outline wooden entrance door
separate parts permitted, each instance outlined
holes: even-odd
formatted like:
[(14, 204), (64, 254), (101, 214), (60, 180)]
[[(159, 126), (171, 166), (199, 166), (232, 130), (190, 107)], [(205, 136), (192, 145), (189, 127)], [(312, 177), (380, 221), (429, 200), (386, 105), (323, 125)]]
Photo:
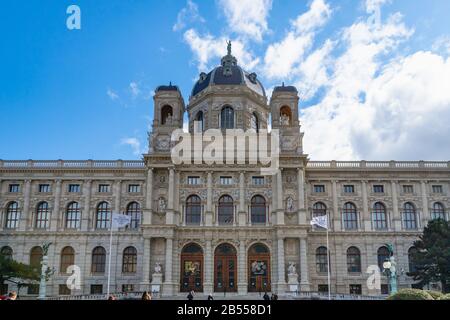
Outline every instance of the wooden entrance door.
[(197, 244), (191, 244), (184, 247), (181, 254), (181, 263), (180, 290), (183, 292), (188, 292), (192, 290), (199, 292), (203, 291), (203, 253), (201, 249)]
[(229, 244), (222, 244), (215, 249), (214, 277), (214, 292), (237, 292), (237, 257), (235, 248)]
[(271, 291), (270, 264), (270, 254), (268, 249), (265, 245), (261, 244), (255, 244), (249, 249), (248, 264), (248, 292), (267, 292)]

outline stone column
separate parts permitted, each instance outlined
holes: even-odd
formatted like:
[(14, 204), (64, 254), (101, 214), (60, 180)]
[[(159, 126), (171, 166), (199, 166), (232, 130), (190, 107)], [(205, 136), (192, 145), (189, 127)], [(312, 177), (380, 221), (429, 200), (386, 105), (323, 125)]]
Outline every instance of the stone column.
[(337, 189), (337, 181), (333, 179), (332, 184), (332, 189), (333, 209), (333, 219), (332, 217), (333, 224), (329, 224), (333, 226), (334, 226), (334, 231), (340, 231), (341, 229), (341, 216), (339, 210), (338, 202)]
[(401, 215), (399, 211), (398, 201), (397, 194), (397, 181), (391, 181), (391, 185), (392, 199), (393, 207), (392, 228), (396, 231), (400, 231), (402, 230), (402, 226)]
[(144, 243), (143, 262), (143, 270), (141, 286), (141, 291), (151, 291), (150, 284), (150, 279), (151, 267), (150, 263), (151, 255), (151, 238), (144, 238)]
[(284, 293), (286, 290), (286, 286), (285, 265), (285, 261), (284, 242), (284, 238), (279, 238), (277, 241), (277, 260), (278, 265), (277, 267), (278, 273), (277, 292), (280, 293)]
[(310, 291), (309, 273), (308, 271), (307, 250), (307, 245), (306, 238), (300, 238), (300, 290), (303, 291)]
[(298, 168), (297, 170), (298, 176), (297, 174), (298, 192), (297, 198), (298, 200), (298, 223), (301, 224), (306, 224), (307, 222), (307, 214), (305, 196), (305, 188), (304, 183), (305, 181), (303, 168)]
[(31, 185), (31, 180), (25, 180), (24, 191), (24, 199), (22, 211), (20, 224), (19, 227), (19, 231), (25, 231), (33, 227), (32, 217), (33, 218), (32, 210), (30, 210)]
[[(213, 211), (212, 201), (213, 196), (212, 189), (213, 185), (212, 180), (212, 172), (208, 170), (207, 175), (207, 199), (206, 210), (204, 219), (206, 227), (207, 226), (212, 226), (213, 222), (213, 215), (215, 214)], [(216, 221), (217, 224), (217, 217), (215, 217)]]
[(81, 216), (82, 216), (81, 223), (81, 231), (88, 231), (90, 228), (90, 221), (92, 220), (90, 204), (91, 200), (91, 196), (92, 182), (91, 180), (88, 180), (84, 182), (83, 187), (84, 205), (84, 209)]
[(247, 225), (247, 219), (248, 215), (247, 211), (245, 207), (245, 174), (244, 172), (240, 172), (239, 187), (239, 207), (238, 220), (238, 224), (239, 226), (243, 226)]
[(166, 238), (165, 264), (165, 276), (163, 288), (163, 292), (165, 295), (169, 295), (169, 296), (174, 294), (174, 283), (172, 279), (173, 267), (172, 269), (173, 261), (173, 239), (171, 238)]
[(148, 168), (147, 174), (146, 191), (145, 209), (143, 211), (144, 216), (143, 217), (143, 224), (146, 225), (150, 225), (152, 222), (153, 200), (153, 168)]
[(282, 169), (279, 169), (277, 175), (276, 174), (277, 184), (277, 205), (276, 210), (277, 208), (276, 221), (277, 219), (276, 224), (280, 225), (284, 225), (284, 206), (283, 195), (282, 174)]
[(114, 203), (114, 210), (113, 212), (117, 213), (121, 213), (120, 210), (121, 192), (121, 181), (119, 180), (114, 183), (113, 191)]
[(168, 197), (168, 206), (166, 212), (166, 224), (171, 225), (175, 223), (173, 210), (174, 208), (174, 177), (175, 173), (173, 167), (169, 168), (169, 176)]
[(421, 228), (422, 228), (426, 226), (431, 217), (430, 216), (428, 203), (427, 192), (427, 181), (421, 181), (421, 195), (423, 211), (422, 210), (421, 216), (418, 216), (417, 219), (418, 223), (420, 220), (420, 225), (417, 226)]
[(60, 179), (56, 180), (55, 193), (54, 203), (52, 212), (50, 218), (50, 231), (56, 231), (61, 228), (64, 228), (64, 211), (61, 215), (60, 209), (61, 193), (61, 187), (62, 183)]
[(204, 273), (205, 280), (204, 281), (204, 294), (208, 294), (213, 292), (213, 267), (214, 269), (213, 261), (212, 242), (209, 238), (208, 240), (206, 240), (205, 260)]
[(362, 205), (363, 203), (362, 211), (362, 215), (361, 228), (362, 228), (366, 231), (371, 231), (372, 229), (372, 222), (369, 205), (368, 204), (367, 185), (367, 181), (363, 180), (361, 185), (362, 189)]
[(237, 256), (238, 264), (238, 294), (241, 295), (246, 295), (248, 290), (247, 270), (246, 247), (244, 239), (239, 241), (238, 258)]

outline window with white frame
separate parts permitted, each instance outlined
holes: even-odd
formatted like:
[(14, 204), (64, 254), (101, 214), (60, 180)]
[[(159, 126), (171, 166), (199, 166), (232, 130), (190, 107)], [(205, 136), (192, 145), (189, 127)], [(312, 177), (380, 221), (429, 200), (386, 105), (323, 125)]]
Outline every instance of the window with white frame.
[(187, 184), (190, 185), (196, 185), (200, 184), (200, 177), (196, 176), (189, 176), (187, 179)]
[(68, 188), (68, 192), (71, 193), (78, 193), (82, 190), (81, 189), (79, 184), (69, 184)]
[(252, 177), (252, 184), (255, 185), (264, 185), (265, 181), (264, 177), (262, 176), (256, 176)]
[(223, 185), (231, 185), (233, 182), (232, 177), (228, 176), (221, 176), (220, 179), (220, 184)]
[(140, 185), (136, 184), (132, 184), (128, 185), (128, 192), (131, 193), (139, 193), (140, 191)]
[(51, 189), (49, 184), (39, 184), (39, 188), (38, 189), (40, 193), (48, 193), (52, 190)]
[(18, 184), (10, 184), (9, 187), (9, 192), (12, 193), (18, 193), (20, 190), (20, 185)]
[(443, 189), (442, 185), (433, 185), (432, 188), (432, 192), (437, 194), (441, 194), (443, 193)]

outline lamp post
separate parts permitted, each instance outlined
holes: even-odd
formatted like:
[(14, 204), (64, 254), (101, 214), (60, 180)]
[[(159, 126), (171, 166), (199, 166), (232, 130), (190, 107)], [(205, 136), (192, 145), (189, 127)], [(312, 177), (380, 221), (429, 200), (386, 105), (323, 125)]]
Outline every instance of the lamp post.
[(51, 270), (49, 273), (48, 262), (48, 250), (50, 246), (52, 243), (48, 242), (50, 243), (44, 243), (42, 246), (43, 251), (43, 255), (41, 263), (41, 271), (39, 289), (39, 294), (38, 299), (41, 300), (45, 300), (46, 296), (46, 284), (47, 278), (52, 274)]
[(392, 244), (388, 244), (387, 246), (389, 250), (390, 254), (389, 260), (386, 260), (383, 264), (383, 268), (386, 273), (389, 280), (390, 289), (391, 293), (392, 294), (397, 292), (397, 267), (396, 269), (397, 264), (395, 260), (395, 258), (393, 254), (393, 246)]

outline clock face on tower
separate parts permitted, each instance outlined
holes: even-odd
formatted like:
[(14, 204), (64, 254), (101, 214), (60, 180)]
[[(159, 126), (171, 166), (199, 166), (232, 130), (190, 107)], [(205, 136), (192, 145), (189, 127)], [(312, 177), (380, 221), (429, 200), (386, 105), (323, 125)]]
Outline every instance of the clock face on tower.
[(170, 144), (170, 137), (166, 136), (159, 136), (157, 137), (156, 146), (157, 150), (164, 151), (165, 151), (169, 150)]

